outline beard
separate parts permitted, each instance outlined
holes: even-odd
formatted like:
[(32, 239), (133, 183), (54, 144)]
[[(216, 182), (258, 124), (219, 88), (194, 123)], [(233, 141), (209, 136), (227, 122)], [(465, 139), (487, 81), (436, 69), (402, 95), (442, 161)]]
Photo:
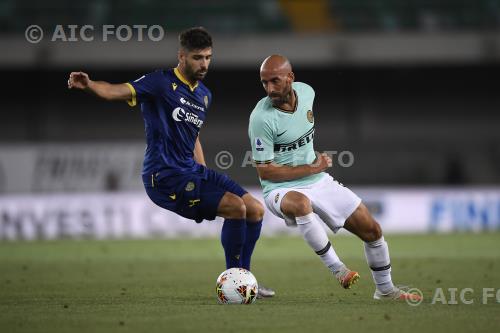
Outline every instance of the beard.
[(185, 66), (186, 71), (186, 75), (187, 75), (189, 80), (194, 81), (199, 80), (203, 80), (205, 77), (208, 71), (208, 69), (200, 69), (195, 71), (187, 62)]
[(197, 70), (199, 71), (195, 72), (195, 77), (199, 80), (203, 80), (206, 75), (208, 71), (209, 70)]
[(275, 93), (268, 96), (270, 97), (273, 106), (280, 106), (290, 101), (291, 97), (292, 90), (291, 87), (288, 87), (283, 93), (279, 94)]

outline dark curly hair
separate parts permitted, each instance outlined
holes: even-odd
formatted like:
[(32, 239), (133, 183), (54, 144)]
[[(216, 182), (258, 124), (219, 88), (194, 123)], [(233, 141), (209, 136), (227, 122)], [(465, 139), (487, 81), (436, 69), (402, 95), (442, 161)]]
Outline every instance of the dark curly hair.
[(205, 28), (201, 27), (194, 27), (183, 31), (180, 33), (179, 38), (180, 46), (185, 49), (189, 51), (204, 49), (212, 47), (212, 38)]

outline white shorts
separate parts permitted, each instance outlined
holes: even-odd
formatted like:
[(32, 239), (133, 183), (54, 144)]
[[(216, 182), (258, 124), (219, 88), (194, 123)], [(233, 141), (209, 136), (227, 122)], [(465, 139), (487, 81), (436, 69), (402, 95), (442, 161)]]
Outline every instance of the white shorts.
[(266, 206), (274, 215), (285, 220), (285, 223), (289, 226), (296, 226), (295, 218), (284, 215), (281, 210), (281, 201), (286, 194), (291, 191), (295, 191), (304, 194), (311, 202), (313, 210), (328, 227), (335, 233), (344, 226), (345, 221), (355, 210), (361, 204), (361, 199), (353, 192), (333, 179), (329, 174), (325, 174), (321, 180), (308, 186), (297, 188), (280, 188), (271, 191), (265, 199)]

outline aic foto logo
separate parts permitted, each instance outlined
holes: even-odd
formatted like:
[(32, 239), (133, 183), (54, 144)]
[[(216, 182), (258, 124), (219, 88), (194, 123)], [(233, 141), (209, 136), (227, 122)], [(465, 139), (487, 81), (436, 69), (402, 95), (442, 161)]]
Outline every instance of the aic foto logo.
[[(462, 304), (469, 305), (477, 303), (485, 305), (492, 303), (500, 303), (500, 289), (490, 287), (486, 288), (482, 288), (479, 290), (472, 288), (460, 288), (450, 287), (448, 288), (436, 288), (433, 293), (430, 303), (432, 305), (440, 304), (447, 305), (453, 305)], [(411, 299), (407, 299), (407, 303), (413, 306), (417, 306), (421, 304), (423, 299), (423, 295), (422, 291), (416, 288), (413, 288), (407, 291), (422, 296), (418, 301)]]

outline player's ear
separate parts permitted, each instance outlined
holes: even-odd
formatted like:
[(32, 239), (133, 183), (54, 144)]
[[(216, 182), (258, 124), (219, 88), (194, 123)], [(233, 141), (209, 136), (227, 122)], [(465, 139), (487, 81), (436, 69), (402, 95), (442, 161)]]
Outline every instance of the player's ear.
[(179, 63), (184, 63), (185, 53), (183, 49), (181, 49), (183, 48), (179, 49), (178, 54), (178, 59)]
[(293, 83), (295, 79), (294, 73), (293, 72), (289, 72), (288, 75), (288, 79), (290, 83)]

